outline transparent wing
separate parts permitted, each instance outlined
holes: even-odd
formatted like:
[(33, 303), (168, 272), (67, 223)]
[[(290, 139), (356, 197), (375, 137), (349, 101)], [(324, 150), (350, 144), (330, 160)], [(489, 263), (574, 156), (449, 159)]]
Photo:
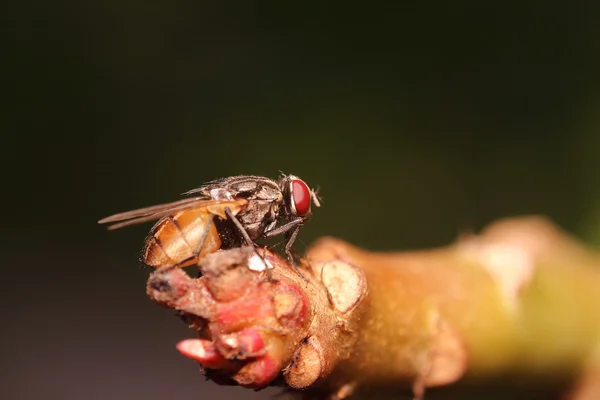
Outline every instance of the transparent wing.
[(97, 222), (100, 224), (105, 224), (110, 223), (107, 229), (113, 230), (128, 226), (162, 218), (162, 217), (173, 214), (176, 212), (190, 209), (219, 207), (234, 206), (240, 207), (248, 203), (244, 199), (228, 201), (211, 200), (204, 197), (196, 197), (192, 198), (188, 198), (173, 202), (138, 209), (116, 214), (102, 219)]

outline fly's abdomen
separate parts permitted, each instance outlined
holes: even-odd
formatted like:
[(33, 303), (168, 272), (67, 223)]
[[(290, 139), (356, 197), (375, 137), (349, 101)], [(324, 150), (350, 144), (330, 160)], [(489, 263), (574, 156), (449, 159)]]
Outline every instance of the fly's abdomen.
[(195, 263), (200, 258), (217, 250), (221, 247), (221, 242), (211, 214), (204, 207), (196, 210), (187, 210), (162, 218), (152, 229), (148, 235), (142, 261), (148, 265), (157, 268), (171, 266), (183, 267)]

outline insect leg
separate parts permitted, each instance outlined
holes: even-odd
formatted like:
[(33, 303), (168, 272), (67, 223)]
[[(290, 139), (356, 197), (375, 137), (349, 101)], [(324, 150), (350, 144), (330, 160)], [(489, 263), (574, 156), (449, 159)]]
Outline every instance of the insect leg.
[(228, 217), (234, 224), (246, 242), (246, 244), (252, 246), (256, 255), (260, 258), (264, 265), (267, 276), (269, 281), (273, 281), (272, 280), (271, 272), (269, 266), (263, 256), (258, 252), (256, 243), (252, 240), (246, 230), (241, 223), (237, 218), (231, 211), (229, 207), (225, 207), (224, 211)]
[(295, 219), (269, 231), (263, 233), (264, 238), (265, 237), (269, 237), (281, 235), (281, 234), (286, 233), (302, 224), (304, 220), (303, 218), (297, 218)]
[(295, 229), (287, 239), (285, 247), (285, 252), (287, 256), (290, 263), (294, 269), (302, 279), (308, 282), (308, 280), (300, 271), (295, 261), (294, 256), (295, 250), (294, 252), (293, 245), (300, 230), (301, 225), (297, 225)]
[[(276, 236), (285, 233), (287, 242), (286, 241), (285, 250), (288, 260), (297, 273), (306, 281), (308, 280), (299, 270), (295, 262), (293, 255), (294, 250), (292, 246), (295, 241), (298, 234), (301, 226), (304, 221), (304, 218), (297, 218), (281, 226), (264, 233), (263, 236), (268, 237)], [(290, 234), (290, 231), (293, 229), (295, 230)]]
[(242, 236), (246, 242), (247, 245), (252, 245), (256, 248), (256, 245), (253, 240), (252, 240), (244, 227), (241, 223), (237, 218), (231, 211), (229, 207), (225, 207), (224, 210), (229, 219), (234, 223), (239, 232)]
[[(214, 216), (215, 215), (211, 214), (205, 226), (198, 244), (196, 248), (193, 252), (193, 258), (197, 257), (200, 253), (210, 230), (211, 225), (213, 224)], [(198, 258), (197, 262), (198, 264), (200, 260)]]

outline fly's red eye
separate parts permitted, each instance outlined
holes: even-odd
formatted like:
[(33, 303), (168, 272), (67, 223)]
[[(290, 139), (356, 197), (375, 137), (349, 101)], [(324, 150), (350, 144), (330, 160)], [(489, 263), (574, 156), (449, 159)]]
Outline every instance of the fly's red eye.
[(291, 182), (292, 193), (292, 197), (293, 203), (295, 207), (297, 215), (301, 216), (305, 216), (310, 210), (311, 197), (310, 190), (306, 184), (301, 180), (296, 179)]

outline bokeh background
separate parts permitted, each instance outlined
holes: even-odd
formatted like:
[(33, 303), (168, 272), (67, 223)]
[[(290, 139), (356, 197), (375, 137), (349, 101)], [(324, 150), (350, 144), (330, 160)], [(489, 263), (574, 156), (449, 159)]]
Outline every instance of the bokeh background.
[[(152, 304), (145, 296), (146, 271), (136, 263), (149, 224), (111, 233), (96, 225), (98, 219), (112, 213), (177, 199), (179, 194), (213, 178), (241, 174), (276, 176), (280, 170), (298, 175), (319, 189), (324, 203), (302, 233), (298, 251), (321, 235), (337, 236), (369, 249), (396, 250), (444, 246), (461, 233), (475, 231), (499, 217), (533, 213), (546, 215), (590, 244), (600, 243), (600, 162), (597, 157), (600, 144), (600, 6), (592, 2), (528, 1), (399, 2), (395, 4), (298, 2), (147, 2), (128, 0), (31, 2), (2, 5), (2, 113), (0, 143), (3, 203), (1, 253), (3, 271), (1, 365), (2, 399), (177, 399), (224, 398), (267, 399), (278, 391), (255, 392), (204, 383), (194, 363), (178, 355), (173, 344), (192, 333), (170, 313)], [(497, 388), (469, 397), (447, 394), (448, 399), (512, 399), (516, 395)]]

